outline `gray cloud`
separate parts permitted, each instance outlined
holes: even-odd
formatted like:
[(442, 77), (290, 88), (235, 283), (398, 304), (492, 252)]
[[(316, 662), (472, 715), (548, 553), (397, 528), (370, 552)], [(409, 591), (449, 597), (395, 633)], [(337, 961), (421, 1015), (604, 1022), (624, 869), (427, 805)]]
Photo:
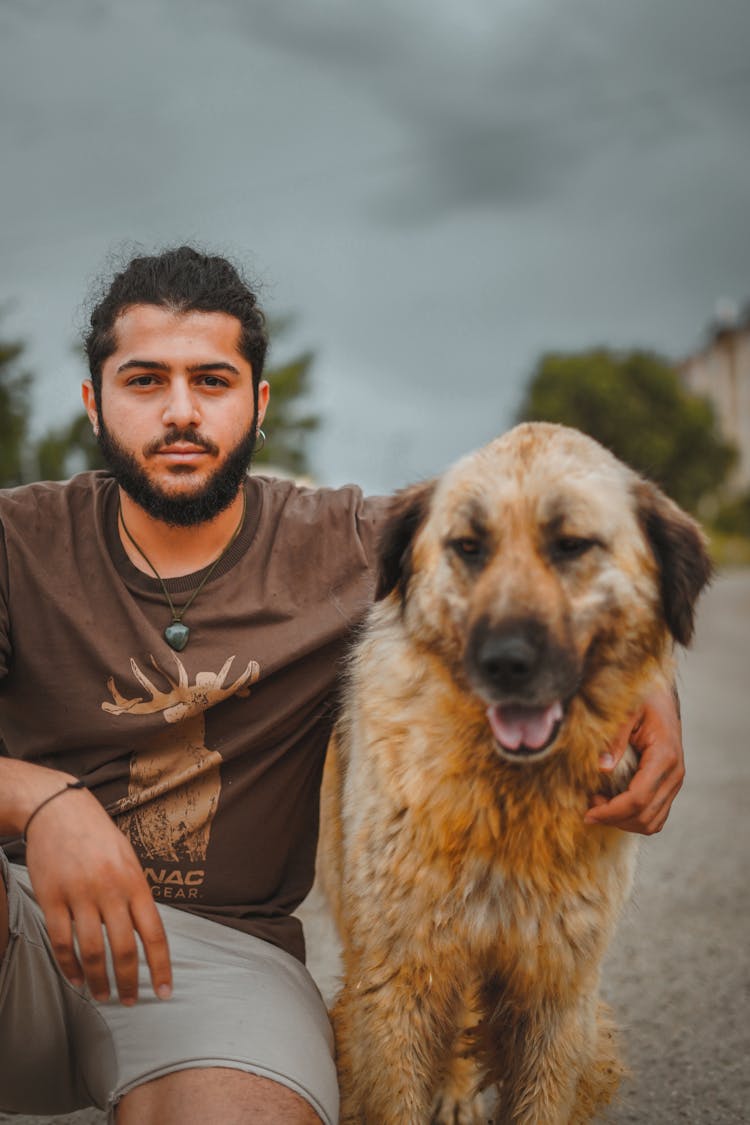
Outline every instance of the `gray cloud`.
[(0, 9), (0, 147), (3, 153), (0, 299), (17, 299), (9, 325), (32, 340), (30, 360), (39, 372), (38, 425), (49, 424), (77, 408), (70, 311), (113, 243), (134, 238), (147, 246), (191, 238), (238, 255), (265, 279), (264, 299), (273, 312), (298, 311), (297, 331), (283, 347), (312, 346), (317, 350), (315, 405), (326, 417), (315, 452), (323, 479), (353, 478), (379, 489), (431, 471), (509, 422), (534, 359), (543, 348), (644, 344), (680, 353), (696, 340), (720, 295), (745, 299), (750, 289), (750, 238), (745, 221), (750, 173), (746, 48), (750, 5), (729, 0), (566, 0), (378, 0), (358, 6), (343, 0), (211, 0), (68, 0), (8, 0)]
[(644, 158), (661, 144), (713, 132), (734, 135), (750, 116), (750, 71), (745, 57), (750, 30), (750, 6), (737, 0), (676, 0), (656, 5), (647, 0), (602, 4), (600, 0), (576, 0), (563, 6), (550, 3), (531, 5), (394, 3), (353, 7), (344, 0), (329, 0), (321, 4), (260, 2), (250, 5), (230, 2), (224, 8), (245, 32), (365, 84), (406, 134), (403, 149), (381, 156), (380, 169), (389, 173), (389, 187), (374, 203), (378, 214), (405, 222), (437, 218), (454, 208), (532, 205), (555, 196), (567, 179), (585, 176), (589, 162), (608, 151), (622, 161)]

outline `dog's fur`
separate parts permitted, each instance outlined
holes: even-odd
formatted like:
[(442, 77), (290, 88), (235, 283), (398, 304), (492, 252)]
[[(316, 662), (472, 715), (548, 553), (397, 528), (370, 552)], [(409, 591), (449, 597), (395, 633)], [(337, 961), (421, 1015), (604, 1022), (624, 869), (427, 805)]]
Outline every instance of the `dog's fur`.
[[(536, 1125), (587, 1120), (613, 1095), (621, 1069), (598, 994), (600, 963), (632, 881), (636, 840), (632, 834), (584, 823), (584, 814), (602, 785), (598, 757), (659, 678), (671, 683), (673, 639), (685, 645), (692, 634), (694, 602), (711, 573), (703, 538), (696, 524), (653, 486), (579, 432), (546, 424), (524, 424), (458, 463), (443, 478), (400, 493), (383, 540), (378, 600), (353, 654), (342, 714), (324, 778), (320, 867), (343, 940), (344, 982), (333, 1012), (342, 1098), (342, 1125), (416, 1125), (483, 1121), (476, 1079), (498, 1091), (497, 1121)], [(520, 749), (508, 748), (503, 716), (543, 715), (542, 733), (526, 724)], [(564, 706), (563, 720), (553, 724), (552, 699)]]

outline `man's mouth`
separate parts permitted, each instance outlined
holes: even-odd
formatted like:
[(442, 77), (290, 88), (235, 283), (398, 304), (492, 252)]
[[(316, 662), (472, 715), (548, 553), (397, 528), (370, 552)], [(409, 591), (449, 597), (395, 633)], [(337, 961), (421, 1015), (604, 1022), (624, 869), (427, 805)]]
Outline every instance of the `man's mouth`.
[(537, 760), (546, 755), (557, 736), (564, 716), (563, 702), (558, 699), (545, 706), (529, 706), (515, 703), (495, 704), (488, 707), (487, 714), (491, 729), (501, 756), (510, 761), (527, 761)]
[(206, 447), (194, 445), (173, 444), (160, 447), (156, 452), (157, 456), (162, 456), (180, 458), (189, 458), (208, 454)]
[(144, 454), (147, 458), (156, 456), (177, 461), (188, 460), (206, 455), (217, 456), (220, 450), (214, 442), (194, 429), (190, 428), (182, 431), (171, 431), (148, 443), (144, 448)]

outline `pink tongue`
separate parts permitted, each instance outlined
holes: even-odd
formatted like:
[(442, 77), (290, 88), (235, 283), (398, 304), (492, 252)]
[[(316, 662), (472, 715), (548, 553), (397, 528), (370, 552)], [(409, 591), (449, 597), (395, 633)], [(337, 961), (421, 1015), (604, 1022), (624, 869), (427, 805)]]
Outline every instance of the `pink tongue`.
[(523, 746), (530, 750), (538, 750), (544, 747), (551, 737), (555, 724), (563, 717), (563, 710), (560, 701), (556, 701), (546, 708), (535, 708), (512, 704), (504, 705), (496, 705), (488, 708), (487, 714), (495, 738), (506, 750), (515, 751)]

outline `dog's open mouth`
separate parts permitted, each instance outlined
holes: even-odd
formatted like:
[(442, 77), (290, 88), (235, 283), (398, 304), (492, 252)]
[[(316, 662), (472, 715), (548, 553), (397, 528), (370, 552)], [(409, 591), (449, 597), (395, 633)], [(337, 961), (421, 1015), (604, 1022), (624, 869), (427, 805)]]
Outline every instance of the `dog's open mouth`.
[(487, 713), (492, 732), (500, 752), (506, 759), (516, 761), (521, 760), (528, 761), (541, 757), (556, 739), (564, 714), (563, 704), (559, 699), (548, 705), (536, 707), (514, 703), (496, 704), (489, 707)]

